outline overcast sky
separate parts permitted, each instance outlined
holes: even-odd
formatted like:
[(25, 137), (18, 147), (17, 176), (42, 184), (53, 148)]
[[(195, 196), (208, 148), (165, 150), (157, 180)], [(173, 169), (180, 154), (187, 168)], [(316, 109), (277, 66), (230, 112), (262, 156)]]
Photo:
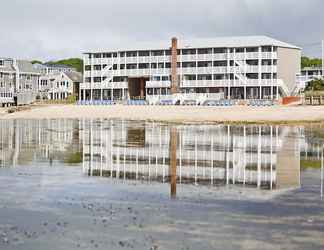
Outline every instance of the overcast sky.
[(303, 47), (303, 54), (314, 56), (320, 56), (320, 42), (324, 37), (324, 0), (164, 0), (1, 0), (0, 29), (0, 57), (13, 57), (25, 59), (35, 59), (48, 60), (69, 57), (80, 57), (84, 51), (100, 48), (121, 47), (134, 43), (168, 40), (175, 35), (188, 39), (192, 38), (226, 36), (251, 35), (267, 35)]

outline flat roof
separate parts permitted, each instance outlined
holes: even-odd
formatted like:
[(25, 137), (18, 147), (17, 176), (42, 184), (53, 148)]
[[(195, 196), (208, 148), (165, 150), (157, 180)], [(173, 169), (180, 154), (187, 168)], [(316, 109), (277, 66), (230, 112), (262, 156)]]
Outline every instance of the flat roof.
[[(178, 41), (178, 49), (193, 48), (223, 48), (246, 47), (273, 46), (296, 49), (301, 49), (300, 47), (287, 43), (271, 38), (267, 36), (237, 36), (233, 37), (227, 37), (207, 38), (203, 38), (187, 40), (179, 38)], [(149, 43), (143, 43), (139, 44), (135, 42), (130, 44), (135, 44), (130, 47), (117, 48), (103, 49), (94, 50), (83, 53), (84, 54), (100, 53), (111, 52), (132, 51), (155, 50), (162, 50), (169, 49), (171, 45), (171, 38), (167, 41), (160, 41)]]

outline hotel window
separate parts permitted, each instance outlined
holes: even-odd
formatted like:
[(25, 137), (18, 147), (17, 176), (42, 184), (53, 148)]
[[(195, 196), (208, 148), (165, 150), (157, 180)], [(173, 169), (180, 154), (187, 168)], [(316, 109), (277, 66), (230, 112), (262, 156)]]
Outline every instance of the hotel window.
[(139, 51), (139, 55), (140, 57), (144, 57), (145, 55), (145, 57), (150, 56), (150, 52), (148, 51)]
[(262, 46), (262, 52), (271, 52), (271, 46)]
[(182, 62), (182, 67), (185, 68), (196, 67), (196, 62)]
[(4, 64), (2, 60), (0, 62), (0, 66), (3, 66)]
[(118, 53), (116, 52), (114, 52), (113, 55), (114, 58), (117, 58), (118, 57)]
[(136, 57), (137, 55), (137, 51), (128, 51), (127, 53), (126, 51), (126, 56), (129, 57)]
[(165, 68), (171, 68), (171, 63), (165, 63)]
[(212, 61), (199, 61), (198, 63), (198, 67), (211, 67), (212, 65)]
[(139, 65), (139, 69), (148, 69), (149, 67), (149, 63), (140, 63)]
[(273, 73), (273, 79), (277, 79), (277, 73)]
[(154, 50), (156, 51), (152, 51), (152, 56), (163, 56), (164, 55), (164, 51), (162, 50)]
[(198, 49), (198, 54), (212, 54), (213, 50), (212, 48), (201, 48), (203, 49)]
[(129, 69), (137, 69), (137, 64), (126, 64), (126, 68)]
[(189, 81), (193, 80), (196, 80), (196, 75), (184, 75), (184, 79), (187, 80), (191, 80)]
[(120, 68), (121, 70), (125, 69), (126, 65), (125, 67), (125, 64), (120, 64)]
[(120, 57), (125, 57), (125, 52), (120, 52)]
[(248, 47), (247, 49), (246, 47), (246, 52), (249, 53), (253, 53), (258, 52), (258, 47)]
[(91, 82), (91, 78), (90, 77), (86, 77), (85, 80), (85, 82), (90, 83)]
[(159, 69), (163, 69), (164, 67), (164, 63), (158, 63), (158, 67)]
[(244, 53), (244, 48), (236, 48), (235, 51), (237, 53)]
[(94, 58), (101, 58), (102, 57), (101, 53), (95, 53), (94, 56)]
[(160, 76), (153, 76), (153, 81), (160, 81), (161, 77), (160, 79)]
[(101, 70), (101, 65), (94, 65), (94, 70)]
[(273, 60), (273, 65), (277, 65), (277, 60), (275, 60), (277, 59)]
[(152, 69), (156, 69), (157, 67), (157, 63), (151, 63), (151, 67)]
[(249, 65), (253, 66), (257, 66), (258, 64), (258, 60), (246, 60), (246, 63)]
[(165, 54), (166, 56), (170, 56), (171, 54), (171, 50), (165, 50)]
[(264, 59), (263, 61), (262, 59), (262, 65), (271, 65), (271, 61), (273, 60)]
[(101, 82), (101, 77), (95, 77), (93, 78), (94, 82), (97, 82), (95, 83), (100, 82)]
[(214, 61), (214, 66), (217, 67), (222, 67), (227, 66), (227, 61)]
[(198, 75), (198, 80), (212, 80), (212, 75), (208, 74), (201, 74), (203, 75)]
[(262, 73), (262, 79), (271, 79), (271, 73)]
[(214, 80), (224, 80), (225, 79), (225, 75), (223, 74), (215, 74), (214, 76)]
[(118, 69), (118, 65), (117, 64), (113, 64), (113, 70), (117, 70)]
[(215, 54), (219, 54), (226, 53), (226, 48), (214, 48), (214, 52)]
[(162, 81), (168, 81), (169, 80), (169, 76), (162, 76)]
[(248, 79), (258, 79), (258, 74), (256, 73), (247, 73), (246, 75)]
[(111, 58), (112, 57), (111, 53), (104, 53), (103, 56), (103, 58)]
[(195, 55), (196, 53), (196, 49), (182, 49), (182, 55)]

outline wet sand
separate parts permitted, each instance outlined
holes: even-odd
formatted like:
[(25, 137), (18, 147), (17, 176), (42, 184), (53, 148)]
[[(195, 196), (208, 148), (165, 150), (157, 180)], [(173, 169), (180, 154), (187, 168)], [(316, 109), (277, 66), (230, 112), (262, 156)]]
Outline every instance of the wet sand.
[(126, 181), (107, 178), (88, 177), (82, 174), (79, 167), (33, 166), (34, 167), (0, 168), (0, 210), (0, 250), (28, 250), (45, 249), (49, 250), (100, 249), (176, 250), (184, 249), (261, 249), (267, 250), (287, 249), (324, 249), (323, 233), (324, 227), (323, 200), (321, 201), (318, 192), (318, 171), (304, 172), (303, 177), (303, 189), (290, 191), (278, 196), (258, 199), (262, 194), (256, 195), (260, 190), (217, 187), (199, 187), (192, 185), (179, 186), (177, 199), (169, 199), (169, 184)]
[(262, 107), (250, 107), (244, 106), (222, 107), (164, 106), (127, 106), (123, 105), (107, 106), (87, 106), (65, 105), (39, 105), (31, 108), (31, 110), (22, 111), (10, 114), (5, 114), (0, 112), (0, 119), (14, 119), (18, 118), (33, 119), (73, 118), (87, 118), (91, 119), (102, 118), (108, 118), (139, 120), (163, 121), (174, 122), (262, 122), (290, 123), (303, 122), (324, 122), (324, 106), (284, 106)]

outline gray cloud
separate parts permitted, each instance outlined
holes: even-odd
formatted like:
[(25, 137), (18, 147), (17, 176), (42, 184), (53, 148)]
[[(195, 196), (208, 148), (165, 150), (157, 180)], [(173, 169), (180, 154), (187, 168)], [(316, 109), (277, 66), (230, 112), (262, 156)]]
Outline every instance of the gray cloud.
[(31, 59), (38, 58), (45, 60), (56, 59), (69, 56), (81, 56), (82, 52), (91, 49), (129, 46), (129, 44), (150, 41), (165, 40), (175, 35), (186, 38), (246, 35), (266, 35), (304, 47), (304, 54), (315, 56), (320, 56), (320, 44), (313, 46), (308, 45), (324, 39), (324, 18), (322, 14), (324, 7), (324, 0), (309, 0), (305, 1), (285, 0), (128, 0), (2, 0), (1, 6), (0, 25), (1, 34), (0, 45), (0, 56), (14, 57)]

